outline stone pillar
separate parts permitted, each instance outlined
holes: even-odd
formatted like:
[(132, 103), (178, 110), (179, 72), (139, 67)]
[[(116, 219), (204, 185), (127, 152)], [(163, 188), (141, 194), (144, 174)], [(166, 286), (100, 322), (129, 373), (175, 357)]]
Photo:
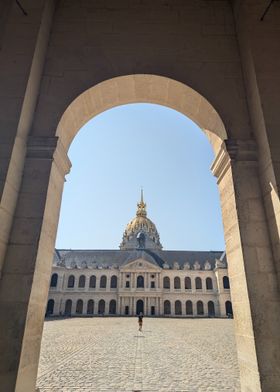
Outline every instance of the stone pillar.
[(222, 146), (212, 166), (212, 171), (217, 178), (220, 194), (228, 264), (228, 269), (231, 286), (231, 295), (233, 304), (235, 320), (235, 330), (242, 391), (258, 392), (275, 392), (279, 390), (280, 380), (280, 333), (280, 313), (279, 290), (276, 271), (274, 265), (259, 180), (256, 145), (252, 140), (246, 141), (227, 140)]
[(70, 163), (62, 145), (58, 143), (57, 138), (31, 138), (29, 141), (20, 191), (9, 243), (3, 267), (3, 274), (0, 283), (0, 330), (6, 332), (0, 339), (0, 352), (5, 354), (0, 363), (0, 386), (6, 392), (15, 392), (35, 391), (35, 387), (46, 303), (48, 295), (49, 285), (58, 220), (65, 174), (70, 170)]

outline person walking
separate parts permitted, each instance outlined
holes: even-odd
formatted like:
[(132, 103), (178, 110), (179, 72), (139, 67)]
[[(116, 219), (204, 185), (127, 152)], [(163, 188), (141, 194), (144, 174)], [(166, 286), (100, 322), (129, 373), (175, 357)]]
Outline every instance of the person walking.
[(141, 311), (138, 317), (139, 331), (142, 332), (143, 320), (143, 314)]

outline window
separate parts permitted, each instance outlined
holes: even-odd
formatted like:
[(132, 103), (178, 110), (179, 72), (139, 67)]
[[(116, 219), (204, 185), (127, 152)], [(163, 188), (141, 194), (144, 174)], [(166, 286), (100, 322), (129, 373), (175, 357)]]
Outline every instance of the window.
[(170, 289), (170, 281), (169, 277), (164, 277), (163, 282), (163, 288), (166, 289)]
[(151, 306), (151, 315), (155, 315), (155, 306)]
[(140, 276), (137, 277), (137, 288), (144, 288), (144, 277), (140, 275)]
[(192, 287), (191, 281), (190, 277), (185, 277), (185, 289), (191, 289)]
[(76, 313), (78, 314), (82, 314), (83, 312), (83, 302), (80, 298), (77, 302), (76, 307)]
[(203, 315), (204, 313), (204, 306), (202, 301), (198, 301), (197, 304), (197, 314), (199, 315)]
[(79, 281), (78, 286), (80, 288), (84, 288), (85, 286), (85, 277), (86, 276), (82, 275), (79, 277)]
[(202, 289), (202, 283), (201, 278), (197, 277), (195, 280), (196, 289)]
[(75, 283), (75, 277), (72, 275), (70, 275), (68, 279), (68, 283), (67, 287), (69, 288), (73, 288)]
[(94, 275), (93, 274), (90, 278), (89, 287), (92, 288), (96, 288), (96, 276)]
[(181, 289), (181, 282), (179, 277), (175, 277), (174, 280), (174, 289)]
[(101, 275), (100, 284), (100, 288), (106, 288), (107, 284), (107, 278), (104, 274), (102, 277)]
[(151, 283), (151, 288), (155, 288), (155, 282), (153, 280)]
[(128, 288), (130, 287), (130, 282), (128, 281), (126, 281), (125, 287)]
[(170, 301), (166, 300), (165, 302), (164, 300), (164, 314), (166, 315), (170, 315), (171, 313), (171, 306)]
[(186, 315), (192, 315), (193, 313), (193, 306), (192, 301), (188, 301), (190, 300), (186, 301)]
[(113, 288), (117, 288), (117, 276), (113, 275), (111, 278), (111, 280), (110, 287)]
[(50, 287), (56, 287), (57, 285), (58, 276), (55, 272), (54, 274), (52, 274), (50, 285)]
[(226, 276), (224, 276), (223, 279), (223, 285), (224, 289), (230, 289), (230, 287), (229, 278)]
[(208, 277), (207, 279), (206, 277), (206, 289), (209, 290), (213, 290), (213, 284), (212, 279)]
[(175, 300), (175, 315), (182, 315), (182, 308), (181, 301), (177, 300), (176, 302)]
[(129, 306), (125, 306), (125, 315), (129, 315)]

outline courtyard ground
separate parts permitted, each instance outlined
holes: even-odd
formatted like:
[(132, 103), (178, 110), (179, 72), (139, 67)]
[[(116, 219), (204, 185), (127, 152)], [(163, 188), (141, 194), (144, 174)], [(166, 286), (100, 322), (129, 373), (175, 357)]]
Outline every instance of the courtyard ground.
[(217, 319), (186, 319), (144, 318), (143, 333), (139, 332), (136, 318), (79, 318), (45, 321), (37, 385), (39, 392), (70, 392), (74, 391), (91, 392), (129, 392), (133, 391), (150, 392), (239, 392), (240, 388), (236, 352), (233, 329), (233, 320)]

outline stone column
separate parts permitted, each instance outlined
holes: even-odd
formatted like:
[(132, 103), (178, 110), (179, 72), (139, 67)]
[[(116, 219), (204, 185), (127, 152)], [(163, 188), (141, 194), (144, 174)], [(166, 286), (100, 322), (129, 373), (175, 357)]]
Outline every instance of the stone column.
[(259, 179), (256, 145), (252, 140), (246, 141), (227, 140), (222, 146), (212, 166), (212, 171), (217, 178), (220, 194), (228, 264), (228, 269), (231, 286), (231, 291), (235, 320), (235, 330), (242, 391), (258, 392), (275, 392), (279, 390), (280, 380), (280, 333), (280, 313), (279, 290), (276, 272), (273, 260)]
[(0, 330), (5, 332), (0, 341), (0, 352), (5, 354), (0, 363), (0, 386), (6, 392), (15, 392), (35, 391), (35, 387), (46, 303), (48, 295), (49, 285), (58, 220), (65, 174), (70, 170), (70, 163), (62, 146), (56, 138), (38, 138), (29, 139), (21, 187), (8, 247), (3, 268), (3, 274), (0, 283)]

